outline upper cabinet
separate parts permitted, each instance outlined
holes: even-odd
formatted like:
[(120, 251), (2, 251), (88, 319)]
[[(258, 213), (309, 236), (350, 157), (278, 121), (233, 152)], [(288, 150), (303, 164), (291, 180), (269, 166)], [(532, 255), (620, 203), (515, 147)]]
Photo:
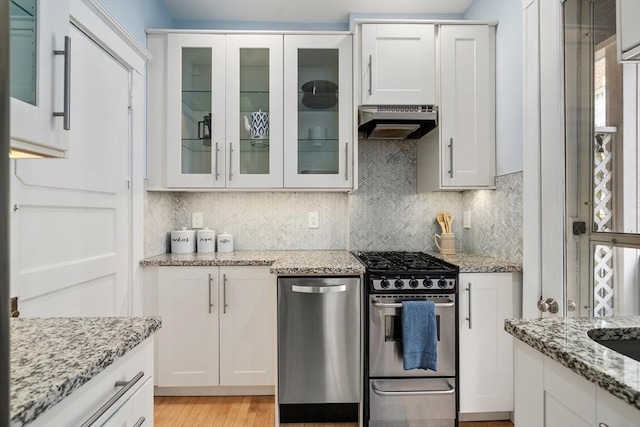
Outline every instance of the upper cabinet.
[(70, 56), (71, 43), (68, 37), (69, 23), (68, 1), (10, 0), (10, 71), (11, 147), (13, 156), (29, 156), (64, 157), (68, 146), (68, 133), (70, 118)]
[(419, 141), (417, 150), (418, 160), (418, 191), (457, 190), (491, 188), (495, 187), (495, 28), (487, 25), (441, 25), (439, 31), (439, 83), (440, 89), (439, 110), (439, 127)]
[(154, 55), (148, 70), (148, 169), (149, 189), (220, 189), (251, 188), (256, 189), (309, 188), (349, 189), (353, 187), (352, 59), (350, 35), (327, 35), (193, 34), (149, 34), (148, 47)]
[(431, 24), (383, 24), (362, 24), (361, 33), (361, 65), (360, 69), (361, 95), (360, 101), (361, 105), (436, 105), (435, 76), (436, 64), (435, 41), (435, 26)]
[(352, 161), (351, 155), (353, 147), (352, 116), (353, 112), (352, 95), (352, 38), (348, 35), (291, 35), (284, 38), (285, 53), (284, 83), (285, 107), (284, 127), (285, 131), (284, 170), (285, 188), (351, 188), (353, 180)]
[(637, 0), (616, 0), (617, 29), (618, 61), (629, 61), (636, 62), (640, 61), (640, 25), (637, 24), (640, 22), (640, 2)]

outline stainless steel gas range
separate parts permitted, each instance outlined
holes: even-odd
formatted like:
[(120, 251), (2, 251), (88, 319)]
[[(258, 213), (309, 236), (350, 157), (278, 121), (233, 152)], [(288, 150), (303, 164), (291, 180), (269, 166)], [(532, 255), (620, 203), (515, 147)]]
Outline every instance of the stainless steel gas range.
[[(457, 427), (458, 397), (456, 389), (458, 384), (458, 324), (457, 293), (458, 267), (426, 254), (417, 252), (353, 252), (366, 267), (366, 300), (365, 309), (368, 320), (366, 325), (364, 382), (365, 424), (371, 427)], [(437, 333), (437, 371), (420, 369), (404, 370), (403, 363), (402, 326), (401, 322), (403, 301), (428, 300), (435, 302)]]

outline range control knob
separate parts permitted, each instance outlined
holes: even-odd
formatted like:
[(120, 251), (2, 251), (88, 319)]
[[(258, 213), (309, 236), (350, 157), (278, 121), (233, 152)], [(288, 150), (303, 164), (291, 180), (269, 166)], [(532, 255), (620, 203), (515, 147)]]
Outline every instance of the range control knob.
[(394, 284), (397, 289), (400, 289), (404, 287), (404, 281), (400, 279), (397, 279)]
[(385, 279), (382, 279), (380, 283), (381, 288), (384, 289), (388, 289), (390, 287), (390, 283), (389, 280)]
[(443, 289), (447, 287), (447, 282), (442, 276), (438, 281), (438, 286)]
[(409, 281), (409, 286), (414, 289), (418, 287), (419, 285), (419, 281), (413, 278)]
[(430, 278), (426, 278), (423, 282), (423, 285), (427, 288), (432, 288), (433, 286), (433, 282)]

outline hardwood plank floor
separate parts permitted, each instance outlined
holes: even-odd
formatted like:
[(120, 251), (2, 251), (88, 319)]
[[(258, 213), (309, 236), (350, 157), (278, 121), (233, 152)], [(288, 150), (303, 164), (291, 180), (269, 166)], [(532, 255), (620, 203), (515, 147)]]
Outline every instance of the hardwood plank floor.
[[(163, 397), (159, 396), (154, 398), (154, 415), (156, 427), (273, 427), (275, 417), (274, 396), (221, 396)], [(358, 427), (357, 423), (298, 423), (296, 424), (281, 424), (287, 427)], [(460, 427), (514, 427), (509, 421), (488, 421), (486, 422), (470, 422), (460, 423)]]

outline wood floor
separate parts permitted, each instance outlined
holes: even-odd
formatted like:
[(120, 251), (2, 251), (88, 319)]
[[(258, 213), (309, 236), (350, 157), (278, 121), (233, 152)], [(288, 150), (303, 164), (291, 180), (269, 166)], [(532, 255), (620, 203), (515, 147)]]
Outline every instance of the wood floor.
[[(221, 397), (197, 396), (192, 397), (155, 397), (154, 406), (155, 427), (273, 427), (275, 417), (274, 396), (227, 396)], [(357, 427), (356, 423), (307, 423), (303, 424), (282, 424), (282, 426), (293, 427)], [(478, 422), (460, 423), (460, 427), (514, 427), (509, 421), (493, 421), (491, 422)]]

